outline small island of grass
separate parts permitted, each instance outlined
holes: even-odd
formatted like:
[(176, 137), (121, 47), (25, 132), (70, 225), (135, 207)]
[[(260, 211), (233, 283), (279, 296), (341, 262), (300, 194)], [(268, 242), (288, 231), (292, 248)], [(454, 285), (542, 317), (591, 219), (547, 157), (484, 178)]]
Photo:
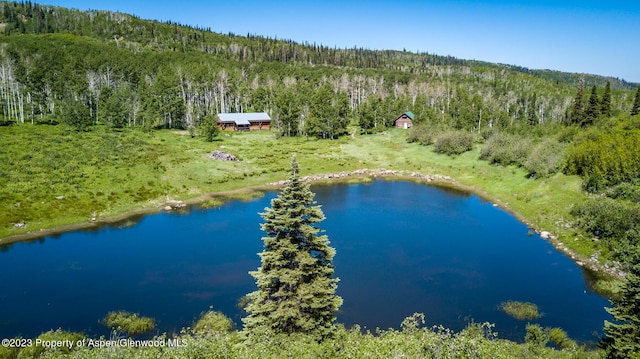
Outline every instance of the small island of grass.
[(518, 320), (529, 320), (538, 319), (544, 315), (538, 311), (537, 305), (527, 302), (507, 301), (500, 304), (499, 308), (507, 314), (512, 317)]

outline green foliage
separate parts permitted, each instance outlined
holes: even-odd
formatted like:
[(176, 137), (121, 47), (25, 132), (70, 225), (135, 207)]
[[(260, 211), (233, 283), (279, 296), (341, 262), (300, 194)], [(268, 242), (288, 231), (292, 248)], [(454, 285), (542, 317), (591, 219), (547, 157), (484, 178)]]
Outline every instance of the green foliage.
[(640, 86), (638, 86), (634, 99), (634, 100), (630, 113), (631, 116), (634, 116), (640, 114)]
[[(33, 340), (33, 345), (20, 349), (17, 358), (21, 359), (24, 358), (39, 358), (47, 354), (55, 356), (59, 356), (76, 352), (79, 348), (76, 344), (78, 340), (82, 340), (85, 336), (81, 333), (69, 332), (58, 329), (56, 330), (51, 330), (41, 334), (37, 337), (40, 341)], [(41, 342), (53, 342), (62, 341), (60, 342), (69, 341), (73, 345), (64, 345), (54, 348), (49, 348), (42, 345)]]
[(640, 255), (637, 248), (630, 262), (630, 269), (626, 276), (625, 281), (621, 289), (620, 296), (612, 300), (613, 307), (606, 310), (613, 316), (615, 322), (605, 321), (604, 333), (606, 337), (601, 344), (605, 349), (607, 354), (607, 358), (640, 358)]
[(246, 309), (249, 315), (243, 319), (246, 330), (253, 332), (266, 330), (278, 333), (304, 333), (319, 340), (329, 337), (335, 330), (335, 313), (342, 303), (342, 299), (335, 294), (338, 279), (333, 278), (334, 270), (332, 263), (335, 251), (330, 245), (326, 235), (318, 235), (320, 231), (314, 224), (324, 220), (324, 214), (314, 200), (314, 193), (309, 190), (308, 184), (302, 183), (298, 177), (299, 168), (296, 160), (293, 156), (289, 182), (276, 198), (271, 201), (271, 208), (267, 208), (261, 215), (266, 222), (260, 227), (268, 234), (264, 239), (264, 251), (260, 253), (261, 265), (257, 271), (249, 272), (256, 280), (258, 290), (249, 294)]
[(581, 175), (585, 180), (584, 188), (590, 191), (595, 192), (616, 184), (640, 180), (640, 146), (636, 145), (640, 142), (640, 131), (636, 130), (629, 131), (617, 131), (609, 133), (597, 133), (573, 145), (569, 151), (565, 173)]
[(611, 82), (607, 81), (600, 103), (600, 107), (599, 111), (600, 115), (606, 118), (608, 118), (612, 116), (611, 91)]
[(66, 107), (63, 110), (61, 122), (79, 131), (87, 131), (92, 124), (89, 108), (85, 104), (78, 100), (70, 100), (66, 103)]
[(420, 144), (425, 146), (430, 145), (434, 143), (437, 136), (443, 132), (441, 129), (430, 124), (415, 124), (409, 131), (407, 138), (407, 142), (411, 143), (416, 142)]
[(610, 198), (615, 199), (626, 200), (640, 205), (640, 185), (625, 182), (608, 188), (605, 192), (606, 196)]
[(149, 332), (155, 329), (155, 323), (153, 319), (148, 317), (142, 317), (138, 314), (125, 311), (112, 311), (107, 314), (103, 321), (104, 325), (113, 330), (121, 331), (130, 335), (137, 335)]
[(199, 128), (200, 137), (201, 136), (205, 142), (213, 142), (219, 134), (220, 130), (216, 122), (217, 122), (216, 118), (213, 114), (208, 114), (203, 118)]
[(434, 152), (446, 154), (451, 156), (458, 155), (471, 150), (475, 139), (473, 135), (467, 132), (461, 131), (453, 131), (440, 134), (435, 140), (434, 148)]
[(545, 347), (549, 339), (543, 328), (538, 324), (527, 324), (526, 327), (525, 342), (533, 348), (535, 352), (541, 351), (540, 349)]
[(597, 94), (597, 89), (595, 85), (591, 88), (591, 93), (588, 102), (587, 107), (585, 111), (583, 121), (581, 124), (583, 126), (592, 125), (600, 115), (600, 105)]
[(401, 326), (402, 332), (411, 334), (417, 332), (420, 326), (425, 324), (425, 317), (423, 313), (414, 313), (414, 314), (406, 318), (402, 321)]
[(603, 239), (605, 247), (611, 251), (617, 259), (627, 261), (630, 255), (634, 253), (635, 249), (640, 243), (640, 205), (626, 203), (607, 198), (600, 198), (587, 201), (577, 205), (572, 209), (571, 213), (578, 218), (577, 225), (592, 234)]
[(533, 176), (537, 178), (542, 178), (551, 176), (561, 171), (565, 167), (566, 149), (565, 145), (552, 138), (548, 138), (537, 144), (529, 154), (524, 164), (524, 168)]
[(550, 342), (557, 347), (561, 349), (574, 349), (578, 347), (577, 343), (573, 340), (569, 338), (567, 334), (562, 328), (555, 327), (553, 328), (549, 328), (546, 330), (546, 334)]
[(531, 320), (540, 318), (542, 315), (538, 310), (537, 305), (527, 302), (511, 301), (507, 301), (500, 304), (499, 308), (512, 317), (519, 320)]
[(227, 332), (231, 331), (234, 327), (233, 321), (220, 312), (214, 311), (208, 311), (202, 315), (193, 327), (193, 331), (196, 333), (219, 332)]
[(572, 124), (578, 125), (582, 125), (585, 119), (584, 106), (583, 100), (584, 92), (584, 83), (582, 80), (578, 86), (578, 90), (573, 101), (572, 108), (570, 114), (570, 119), (569, 119)]
[(277, 108), (277, 114), (275, 124), (280, 136), (295, 136), (299, 134), (302, 111), (300, 100), (293, 89), (287, 89), (277, 94), (275, 100)]
[(522, 166), (526, 162), (530, 150), (532, 146), (532, 140), (518, 136), (500, 132), (497, 132), (488, 138), (480, 154), (480, 159), (486, 160), (493, 164), (499, 164), (504, 166), (515, 165)]

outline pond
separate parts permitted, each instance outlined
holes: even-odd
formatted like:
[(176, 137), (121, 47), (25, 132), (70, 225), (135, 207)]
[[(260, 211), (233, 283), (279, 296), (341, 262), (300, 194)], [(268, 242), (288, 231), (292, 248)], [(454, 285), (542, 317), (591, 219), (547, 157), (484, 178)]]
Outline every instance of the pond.
[[(522, 341), (527, 321), (514, 320), (498, 309), (500, 303), (510, 300), (536, 303), (545, 316), (532, 322), (551, 327), (563, 327), (573, 339), (583, 342), (597, 342), (605, 319), (611, 319), (604, 309), (610, 302), (589, 290), (582, 269), (510, 214), (475, 195), (411, 182), (377, 180), (370, 183), (311, 187), (327, 218), (321, 225), (337, 252), (334, 262), (339, 281), (337, 293), (345, 299), (337, 320), (349, 327), (356, 323), (371, 330), (397, 328), (404, 318), (416, 312), (424, 312), (428, 326), (441, 324), (457, 331), (470, 322), (493, 322), (500, 338)], [(247, 273), (260, 265), (258, 254), (262, 248), (259, 214), (277, 194), (269, 191), (264, 197), (247, 202), (231, 201), (215, 209), (193, 209), (186, 214), (164, 213), (142, 217), (135, 224), (121, 228), (111, 227), (90, 231), (78, 231), (5, 247), (0, 254), (0, 338), (19, 335), (31, 337), (52, 328), (81, 331), (90, 336), (108, 335), (108, 330), (97, 322), (111, 310), (125, 310), (156, 318), (158, 332), (172, 333), (192, 324), (201, 314), (211, 308), (222, 311), (240, 325), (243, 314), (237, 305), (240, 297), (256, 289), (253, 278)]]

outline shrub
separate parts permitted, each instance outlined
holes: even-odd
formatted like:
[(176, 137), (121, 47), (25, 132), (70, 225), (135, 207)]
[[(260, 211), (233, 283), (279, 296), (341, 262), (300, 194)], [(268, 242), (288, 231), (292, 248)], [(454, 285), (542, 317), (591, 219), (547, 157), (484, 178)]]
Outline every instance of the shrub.
[(640, 142), (640, 130), (624, 131), (604, 134), (592, 135), (577, 143), (570, 149), (567, 159), (567, 165), (565, 170), (566, 174), (576, 174), (582, 176), (587, 183), (582, 185), (586, 189), (599, 190), (606, 186), (610, 186), (622, 183), (640, 180), (640, 146), (636, 145)]
[(193, 328), (194, 332), (198, 333), (213, 332), (230, 332), (234, 327), (233, 321), (220, 312), (213, 311), (209, 311), (204, 313), (201, 317), (196, 323)]
[(480, 159), (486, 160), (493, 164), (499, 164), (504, 166), (511, 165), (516, 165), (523, 166), (528, 156), (528, 152), (532, 146), (532, 141), (526, 138), (502, 133), (496, 133), (487, 140), (480, 154)]
[(152, 331), (155, 327), (155, 323), (153, 319), (148, 317), (141, 317), (136, 313), (130, 313), (126, 311), (114, 311), (108, 313), (102, 322), (111, 329), (119, 330), (130, 335), (136, 335), (146, 333)]
[(541, 326), (537, 324), (527, 324), (526, 327), (525, 342), (531, 346), (536, 349), (543, 348), (546, 344), (548, 342), (548, 338), (546, 334)]
[(563, 329), (555, 327), (557, 328), (549, 328), (547, 331), (547, 336), (552, 344), (561, 349), (568, 349), (577, 348), (578, 346), (576, 342), (568, 337), (567, 333)]
[(416, 142), (422, 145), (430, 145), (434, 143), (435, 139), (442, 131), (439, 127), (423, 124), (416, 124), (410, 129), (407, 137), (407, 141), (411, 143)]
[[(81, 348), (76, 345), (77, 341), (81, 340), (85, 337), (81, 333), (69, 332), (58, 329), (56, 330), (51, 330), (41, 334), (36, 338), (42, 341), (38, 341), (34, 340), (32, 346), (22, 348), (18, 354), (18, 358), (38, 358), (43, 355), (47, 351), (53, 351), (67, 354), (74, 350)], [(58, 341), (63, 342), (67, 340), (74, 345), (70, 347), (65, 345), (57, 347), (54, 349), (48, 348), (37, 344), (43, 342)]]
[(534, 147), (532, 152), (528, 156), (524, 164), (525, 170), (526, 168), (530, 175), (540, 178), (541, 177), (548, 177), (560, 171), (564, 167), (566, 150), (564, 145), (553, 139), (546, 139)]
[(542, 313), (539, 313), (537, 305), (528, 302), (509, 301), (501, 303), (500, 309), (512, 317), (519, 320), (529, 320), (536, 319), (542, 317)]
[(625, 261), (640, 243), (640, 205), (624, 203), (608, 198), (595, 199), (577, 205), (571, 210), (571, 214), (577, 217), (577, 225), (583, 229), (588, 231), (594, 235), (604, 239), (604, 245), (608, 249), (620, 260)]
[(450, 132), (446, 132), (439, 135), (435, 140), (434, 152), (439, 153), (443, 153), (451, 156), (460, 154), (468, 151), (473, 148), (474, 136), (468, 133), (461, 131), (454, 131)]
[(627, 200), (636, 203), (640, 204), (640, 185), (628, 183), (622, 183), (608, 189), (605, 193), (610, 198)]

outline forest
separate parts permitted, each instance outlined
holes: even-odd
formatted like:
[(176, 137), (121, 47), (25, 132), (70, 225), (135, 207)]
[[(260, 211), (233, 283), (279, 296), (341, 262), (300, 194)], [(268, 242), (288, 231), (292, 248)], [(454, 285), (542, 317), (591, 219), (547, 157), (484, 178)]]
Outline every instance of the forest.
[[(301, 43), (255, 35), (222, 34), (172, 22), (149, 21), (129, 14), (103, 11), (81, 11), (26, 2), (1, 2), (0, 33), (0, 194), (6, 211), (0, 215), (1, 234), (8, 235), (20, 224), (37, 216), (64, 214), (76, 221), (90, 211), (100, 212), (125, 203), (127, 208), (173, 192), (188, 191), (185, 183), (162, 181), (168, 169), (156, 141), (165, 142), (166, 130), (187, 131), (191, 138), (210, 142), (219, 137), (214, 124), (216, 114), (224, 112), (266, 112), (273, 118), (273, 135), (299, 151), (327, 151), (323, 158), (341, 158), (327, 168), (338, 170), (344, 164), (337, 148), (353, 137), (381, 135), (393, 130), (395, 119), (407, 110), (415, 114), (414, 127), (406, 132), (406, 142), (453, 159), (473, 153), (475, 160), (514, 172), (523, 171), (526, 183), (545, 183), (572, 176), (580, 177), (582, 199), (572, 205), (566, 219), (567, 237), (594, 238), (586, 244), (571, 244), (584, 256), (598, 255), (599, 260), (627, 280), (609, 290), (616, 308), (632, 308), (616, 314), (616, 319), (630, 322), (631, 330), (610, 326), (607, 333), (615, 340), (604, 343), (607, 355), (638, 354), (640, 338), (640, 314), (625, 298), (633, 298), (633, 286), (640, 263), (640, 130), (640, 86), (616, 78), (526, 68), (430, 54), (357, 48), (338, 49), (307, 42)], [(460, 353), (451, 347), (465, 347), (469, 357), (489, 357), (487, 347), (509, 358), (512, 343), (494, 342), (485, 327), (473, 326), (459, 335), (416, 328), (408, 321), (406, 332), (382, 332), (378, 337), (358, 334), (346, 329), (339, 330), (339, 339), (318, 344), (302, 337), (273, 339), (265, 352), (278, 357), (278, 344), (331, 354), (346, 341), (353, 341), (356, 358), (378, 344), (392, 348), (398, 341), (406, 354), (418, 338), (452, 356)], [(91, 178), (90, 166), (109, 170), (132, 183), (120, 193), (99, 191), (75, 197), (77, 209), (40, 205), (40, 198), (55, 196), (47, 188), (71, 188), (81, 192)], [(226, 350), (232, 356), (242, 356), (252, 339), (240, 333), (223, 331), (187, 336), (197, 350)], [(252, 167), (211, 180), (219, 185), (257, 175), (286, 173), (286, 166), (264, 153)], [(548, 349), (533, 346), (517, 348), (519, 356), (527, 357)], [(144, 169), (139, 176), (117, 172), (134, 165)], [(603, 353), (572, 352), (562, 356), (599, 355)], [(60, 148), (29, 151), (49, 143)], [(81, 143), (91, 155), (85, 158), (77, 143)], [(292, 141), (326, 141), (319, 145)]]

